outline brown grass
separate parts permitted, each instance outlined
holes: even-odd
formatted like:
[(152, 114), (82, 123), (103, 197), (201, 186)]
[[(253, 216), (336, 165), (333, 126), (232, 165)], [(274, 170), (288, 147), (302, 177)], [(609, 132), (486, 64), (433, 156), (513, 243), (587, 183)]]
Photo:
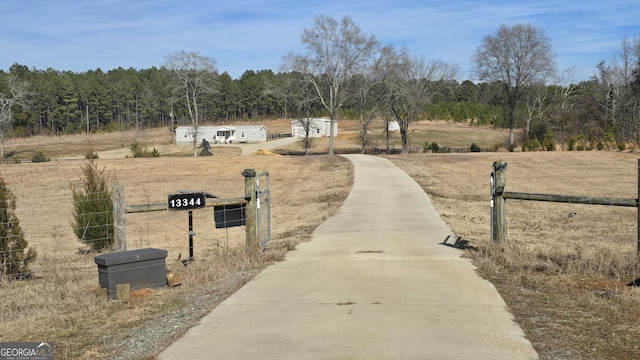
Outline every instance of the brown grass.
[[(283, 259), (287, 251), (306, 240), (313, 229), (325, 219), (335, 213), (352, 186), (352, 165), (340, 157), (301, 157), (220, 155), (221, 151), (215, 151), (212, 157), (166, 157), (141, 159), (125, 158), (126, 152), (115, 139), (127, 138), (132, 134), (106, 134), (104, 142), (97, 136), (86, 137), (85, 147), (74, 137), (42, 138), (31, 146), (38, 149), (61, 149), (67, 146), (71, 154), (82, 154), (90, 148), (99, 149), (98, 165), (116, 176), (119, 183), (124, 184), (127, 204), (137, 204), (165, 202), (168, 194), (180, 189), (192, 189), (210, 192), (222, 197), (244, 196), (244, 181), (241, 173), (246, 167), (269, 172), (271, 179), (272, 239), (266, 252), (256, 256), (244, 252), (244, 228), (214, 229), (212, 209), (194, 211), (194, 249), (196, 261), (184, 268), (178, 259), (188, 257), (187, 216), (186, 212), (158, 212), (127, 215), (127, 235), (128, 249), (152, 247), (167, 249), (167, 269), (181, 273), (181, 287), (136, 294), (128, 301), (108, 301), (98, 294), (98, 273), (93, 254), (81, 254), (82, 245), (73, 234), (71, 226), (72, 216), (71, 184), (80, 180), (81, 160), (61, 160), (44, 163), (7, 164), (0, 168), (1, 174), (18, 199), (16, 212), (29, 244), (37, 249), (39, 257), (32, 267), (36, 279), (31, 281), (0, 284), (0, 341), (28, 341), (53, 340), (56, 344), (56, 358), (110, 358), (120, 350), (112, 345), (129, 331), (166, 313), (193, 306), (187, 299), (210, 296), (223, 299), (269, 263)], [(157, 129), (137, 135), (152, 144)], [(178, 153), (184, 150), (165, 143), (163, 153)], [(199, 310), (205, 314), (210, 308)], [(186, 328), (176, 330), (177, 335)], [(19, 146), (12, 142), (8, 147)]]
[[(640, 357), (640, 348), (637, 344), (640, 331), (636, 321), (640, 316), (640, 293), (637, 288), (624, 286), (640, 276), (640, 267), (637, 254), (637, 209), (631, 208), (533, 202), (507, 200), (508, 241), (502, 244), (489, 244), (489, 178), (493, 162), (503, 158), (509, 165), (507, 172), (507, 191), (632, 198), (637, 198), (637, 154), (611, 152), (551, 153), (452, 154), (395, 156), (390, 158), (418, 181), (430, 196), (439, 212), (455, 233), (468, 240), (477, 250), (467, 250), (466, 255), (472, 258), (480, 273), (494, 283), (542, 359), (634, 359)], [(578, 213), (573, 217), (567, 217), (572, 212)]]
[[(83, 255), (71, 229), (71, 183), (78, 181), (81, 161), (55, 161), (50, 163), (3, 165), (0, 172), (19, 199), (17, 211), (29, 243), (37, 248), (40, 257), (32, 267), (38, 279), (34, 281), (0, 284), (0, 340), (55, 340), (57, 358), (112, 358), (130, 331), (170, 313), (197, 306), (199, 299), (210, 296), (220, 302), (272, 261), (279, 260), (321, 222), (336, 211), (351, 187), (351, 164), (338, 158), (266, 156), (237, 157), (237, 147), (215, 148), (213, 158), (178, 157), (190, 154), (190, 148), (170, 146), (165, 129), (134, 133), (13, 140), (6, 146), (22, 155), (44, 150), (45, 156), (82, 158), (90, 148), (99, 152), (99, 164), (112, 171), (125, 186), (127, 204), (163, 202), (176, 189), (200, 189), (225, 197), (236, 197), (244, 192), (240, 172), (247, 167), (270, 172), (273, 196), (272, 209), (273, 240), (264, 256), (256, 258), (243, 253), (243, 229), (214, 230), (208, 210), (195, 211), (195, 262), (182, 269), (177, 256), (187, 254), (186, 214), (165, 212), (127, 215), (128, 248), (157, 247), (169, 250), (168, 268), (181, 273), (182, 287), (135, 294), (128, 302), (108, 301), (97, 295), (97, 274), (93, 254)], [(389, 157), (421, 184), (453, 231), (477, 249), (464, 252), (477, 265), (479, 273), (494, 283), (542, 359), (640, 359), (639, 336), (640, 292), (624, 285), (640, 276), (636, 248), (637, 209), (597, 206), (507, 201), (508, 241), (502, 244), (489, 244), (489, 177), (493, 162), (502, 158), (509, 163), (506, 188), (511, 191), (637, 198), (637, 154), (614, 152), (419, 154)], [(503, 132), (426, 121), (412, 126), (412, 146), (422, 146), (423, 141), (434, 141), (443, 146), (467, 146), (474, 142), (483, 147), (507, 138)], [(163, 157), (155, 159), (125, 159), (130, 143), (136, 140), (160, 149)], [(337, 149), (357, 149), (358, 123), (341, 123)], [(173, 330), (176, 337), (215, 305), (213, 301)], [(275, 132), (290, 132), (288, 121), (276, 121), (267, 126)], [(315, 151), (326, 151), (327, 139), (318, 139)], [(329, 182), (336, 185), (332, 187), (319, 186)]]

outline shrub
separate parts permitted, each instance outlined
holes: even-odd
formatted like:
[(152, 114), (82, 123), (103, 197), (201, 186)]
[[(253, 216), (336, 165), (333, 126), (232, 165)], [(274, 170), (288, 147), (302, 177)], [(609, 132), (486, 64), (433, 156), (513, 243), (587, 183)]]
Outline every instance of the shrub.
[(423, 151), (424, 152), (429, 152), (438, 153), (440, 148), (436, 142), (432, 142), (432, 143), (427, 142), (424, 144)]
[(477, 144), (473, 143), (472, 143), (470, 147), (470, 151), (473, 152), (480, 152), (481, 150)]
[(111, 189), (115, 182), (115, 178), (104, 175), (104, 169), (99, 169), (96, 162), (90, 158), (82, 168), (81, 186), (72, 188), (72, 194), (74, 207), (73, 216), (74, 221), (72, 225), (75, 234), (82, 243), (90, 245), (93, 250), (101, 250), (110, 247), (114, 241), (113, 210), (113, 202), (111, 194)]
[(148, 150), (146, 145), (141, 144), (136, 141), (130, 145), (130, 149), (132, 153), (132, 157), (136, 158), (153, 157), (159, 157), (160, 155), (159, 151), (155, 148), (151, 151)]
[(543, 146), (546, 151), (555, 151), (557, 143), (557, 142), (551, 130), (547, 129), (545, 133), (543, 142)]
[(47, 157), (40, 151), (39, 151), (32, 157), (31, 161), (35, 163), (43, 162), (47, 162), (51, 161), (51, 159)]
[(98, 154), (93, 152), (94, 151), (88, 151), (85, 155), (85, 159), (89, 160), (90, 159), (99, 159), (99, 158)]
[(136, 158), (143, 157), (143, 146), (139, 143), (136, 141), (130, 145), (130, 149), (132, 153), (132, 157)]
[(0, 177), (0, 276), (12, 279), (25, 279), (30, 278), (29, 263), (35, 260), (38, 255), (34, 248), (30, 248), (25, 253), (25, 250), (28, 246), (28, 242), (24, 239), (24, 234), (20, 227), (18, 219), (14, 212), (16, 207), (16, 199), (14, 195), (6, 186), (4, 180)]
[(522, 151), (526, 152), (527, 151), (539, 151), (542, 147), (542, 146), (539, 141), (539, 140), (534, 138), (523, 142), (522, 146)]
[(569, 149), (571, 151), (582, 151), (589, 150), (590, 148), (590, 144), (586, 139), (584, 135), (585, 134), (579, 134), (578, 136), (574, 136), (570, 137), (568, 141)]
[(577, 146), (579, 142), (577, 137), (573, 136), (568, 139), (568, 145), (569, 151), (573, 151), (577, 150)]

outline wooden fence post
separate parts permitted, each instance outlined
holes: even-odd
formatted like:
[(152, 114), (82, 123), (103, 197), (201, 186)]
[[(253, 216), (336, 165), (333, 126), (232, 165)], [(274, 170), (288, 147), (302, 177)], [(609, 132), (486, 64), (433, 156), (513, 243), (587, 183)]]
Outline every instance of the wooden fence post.
[(114, 226), (114, 251), (119, 252), (126, 251), (126, 232), (125, 213), (126, 209), (125, 202), (124, 185), (114, 185), (112, 189), (113, 216)]
[(491, 217), (492, 221), (491, 228), (491, 242), (500, 242), (506, 240), (506, 219), (505, 200), (503, 195), (506, 182), (506, 173), (507, 163), (501, 160), (497, 162), (494, 162), (493, 166), (494, 170), (492, 174), (492, 212)]
[(251, 248), (258, 248), (257, 223), (256, 225), (257, 217), (257, 205), (256, 182), (256, 171), (253, 169), (245, 169), (242, 173), (245, 179), (245, 199), (248, 203), (246, 204), (245, 213), (246, 239), (246, 247)]

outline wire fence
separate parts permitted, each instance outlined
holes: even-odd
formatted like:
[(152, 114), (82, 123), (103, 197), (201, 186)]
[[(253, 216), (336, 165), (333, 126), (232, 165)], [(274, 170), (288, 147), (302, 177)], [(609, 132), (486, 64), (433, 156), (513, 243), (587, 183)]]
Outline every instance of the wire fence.
[[(151, 247), (167, 249), (174, 260), (184, 259), (189, 251), (189, 237), (192, 237), (197, 257), (221, 253), (244, 245), (246, 240), (246, 226), (238, 226), (235, 219), (223, 220), (223, 227), (216, 228), (215, 210), (211, 208), (193, 210), (193, 230), (189, 229), (187, 212), (166, 210), (162, 211), (126, 214), (126, 228), (118, 226), (112, 207), (113, 192), (99, 192), (89, 193), (87, 199), (81, 200), (76, 208), (74, 204), (72, 190), (59, 192), (44, 191), (40, 194), (16, 194), (17, 201), (21, 206), (14, 210), (9, 206), (0, 206), (0, 280), (9, 278), (18, 279), (28, 278), (33, 274), (40, 276), (49, 272), (53, 262), (64, 261), (58, 265), (71, 270), (77, 266), (92, 269), (96, 266), (91, 259), (98, 254), (122, 251), (115, 242), (118, 231), (123, 231), (127, 250), (132, 250)], [(2, 215), (9, 220), (2, 221)], [(115, 201), (113, 207), (120, 202)]]
[[(53, 265), (69, 269), (95, 270), (93, 259), (97, 254), (146, 248), (160, 248), (168, 251), (167, 264), (186, 258), (192, 249), (196, 258), (214, 255), (246, 245), (248, 239), (247, 228), (243, 220), (239, 223), (238, 216), (244, 216), (245, 204), (228, 212), (228, 203), (223, 209), (223, 221), (216, 221), (216, 206), (193, 210), (191, 221), (186, 211), (167, 211), (166, 194), (148, 194), (137, 189), (126, 197), (124, 191), (91, 191), (78, 198), (77, 189), (83, 190), (83, 182), (61, 183), (46, 182), (46, 176), (36, 182), (42, 186), (20, 187), (21, 177), (10, 179), (18, 206), (15, 211), (15, 223), (2, 224), (2, 214), (11, 211), (10, 206), (0, 207), (0, 276), (26, 277), (33, 273), (40, 277), (47, 277)], [(260, 237), (252, 239), (264, 249), (270, 238), (270, 194), (268, 182), (268, 173), (262, 173), (259, 192), (261, 208), (260, 215)], [(148, 206), (160, 204), (160, 211), (133, 213), (124, 212), (129, 205), (144, 205), (145, 199)], [(17, 246), (12, 231), (19, 228), (23, 229), (25, 244)], [(247, 202), (245, 194), (238, 193), (237, 203)], [(207, 202), (217, 206), (218, 202), (225, 199), (207, 198)], [(118, 237), (126, 240), (123, 246), (118, 245)], [(33, 250), (37, 250), (37, 259)]]
[[(32, 278), (32, 267), (38, 255), (36, 248), (29, 243), (37, 232), (39, 238), (43, 236), (41, 230), (45, 224), (52, 231), (62, 224), (54, 219), (49, 223), (39, 221), (46, 210), (54, 208), (53, 204), (42, 203), (37, 209), (28, 213), (15, 205), (23, 201), (19, 195), (14, 196), (3, 189), (3, 199), (0, 203), (0, 281)], [(62, 197), (58, 193), (51, 197), (57, 201), (62, 201)], [(68, 217), (65, 222), (70, 231)], [(58, 205), (58, 209), (67, 207), (63, 205)], [(29, 199), (33, 199), (34, 194), (30, 194)]]

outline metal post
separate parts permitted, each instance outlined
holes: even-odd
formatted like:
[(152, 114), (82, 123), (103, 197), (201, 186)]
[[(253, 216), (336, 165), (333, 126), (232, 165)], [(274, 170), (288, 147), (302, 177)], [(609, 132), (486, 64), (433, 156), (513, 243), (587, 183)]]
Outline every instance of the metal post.
[(193, 211), (189, 209), (188, 216), (189, 237), (189, 259), (187, 260), (191, 261), (194, 260), (194, 255), (193, 234), (194, 236), (193, 227)]
[(492, 243), (496, 241), (496, 236), (494, 226), (494, 219), (495, 217), (494, 208), (496, 193), (496, 174), (495, 169), (491, 174), (491, 182), (490, 186), (489, 191), (491, 195), (491, 201), (489, 202), (489, 206), (491, 213), (490, 238)]

